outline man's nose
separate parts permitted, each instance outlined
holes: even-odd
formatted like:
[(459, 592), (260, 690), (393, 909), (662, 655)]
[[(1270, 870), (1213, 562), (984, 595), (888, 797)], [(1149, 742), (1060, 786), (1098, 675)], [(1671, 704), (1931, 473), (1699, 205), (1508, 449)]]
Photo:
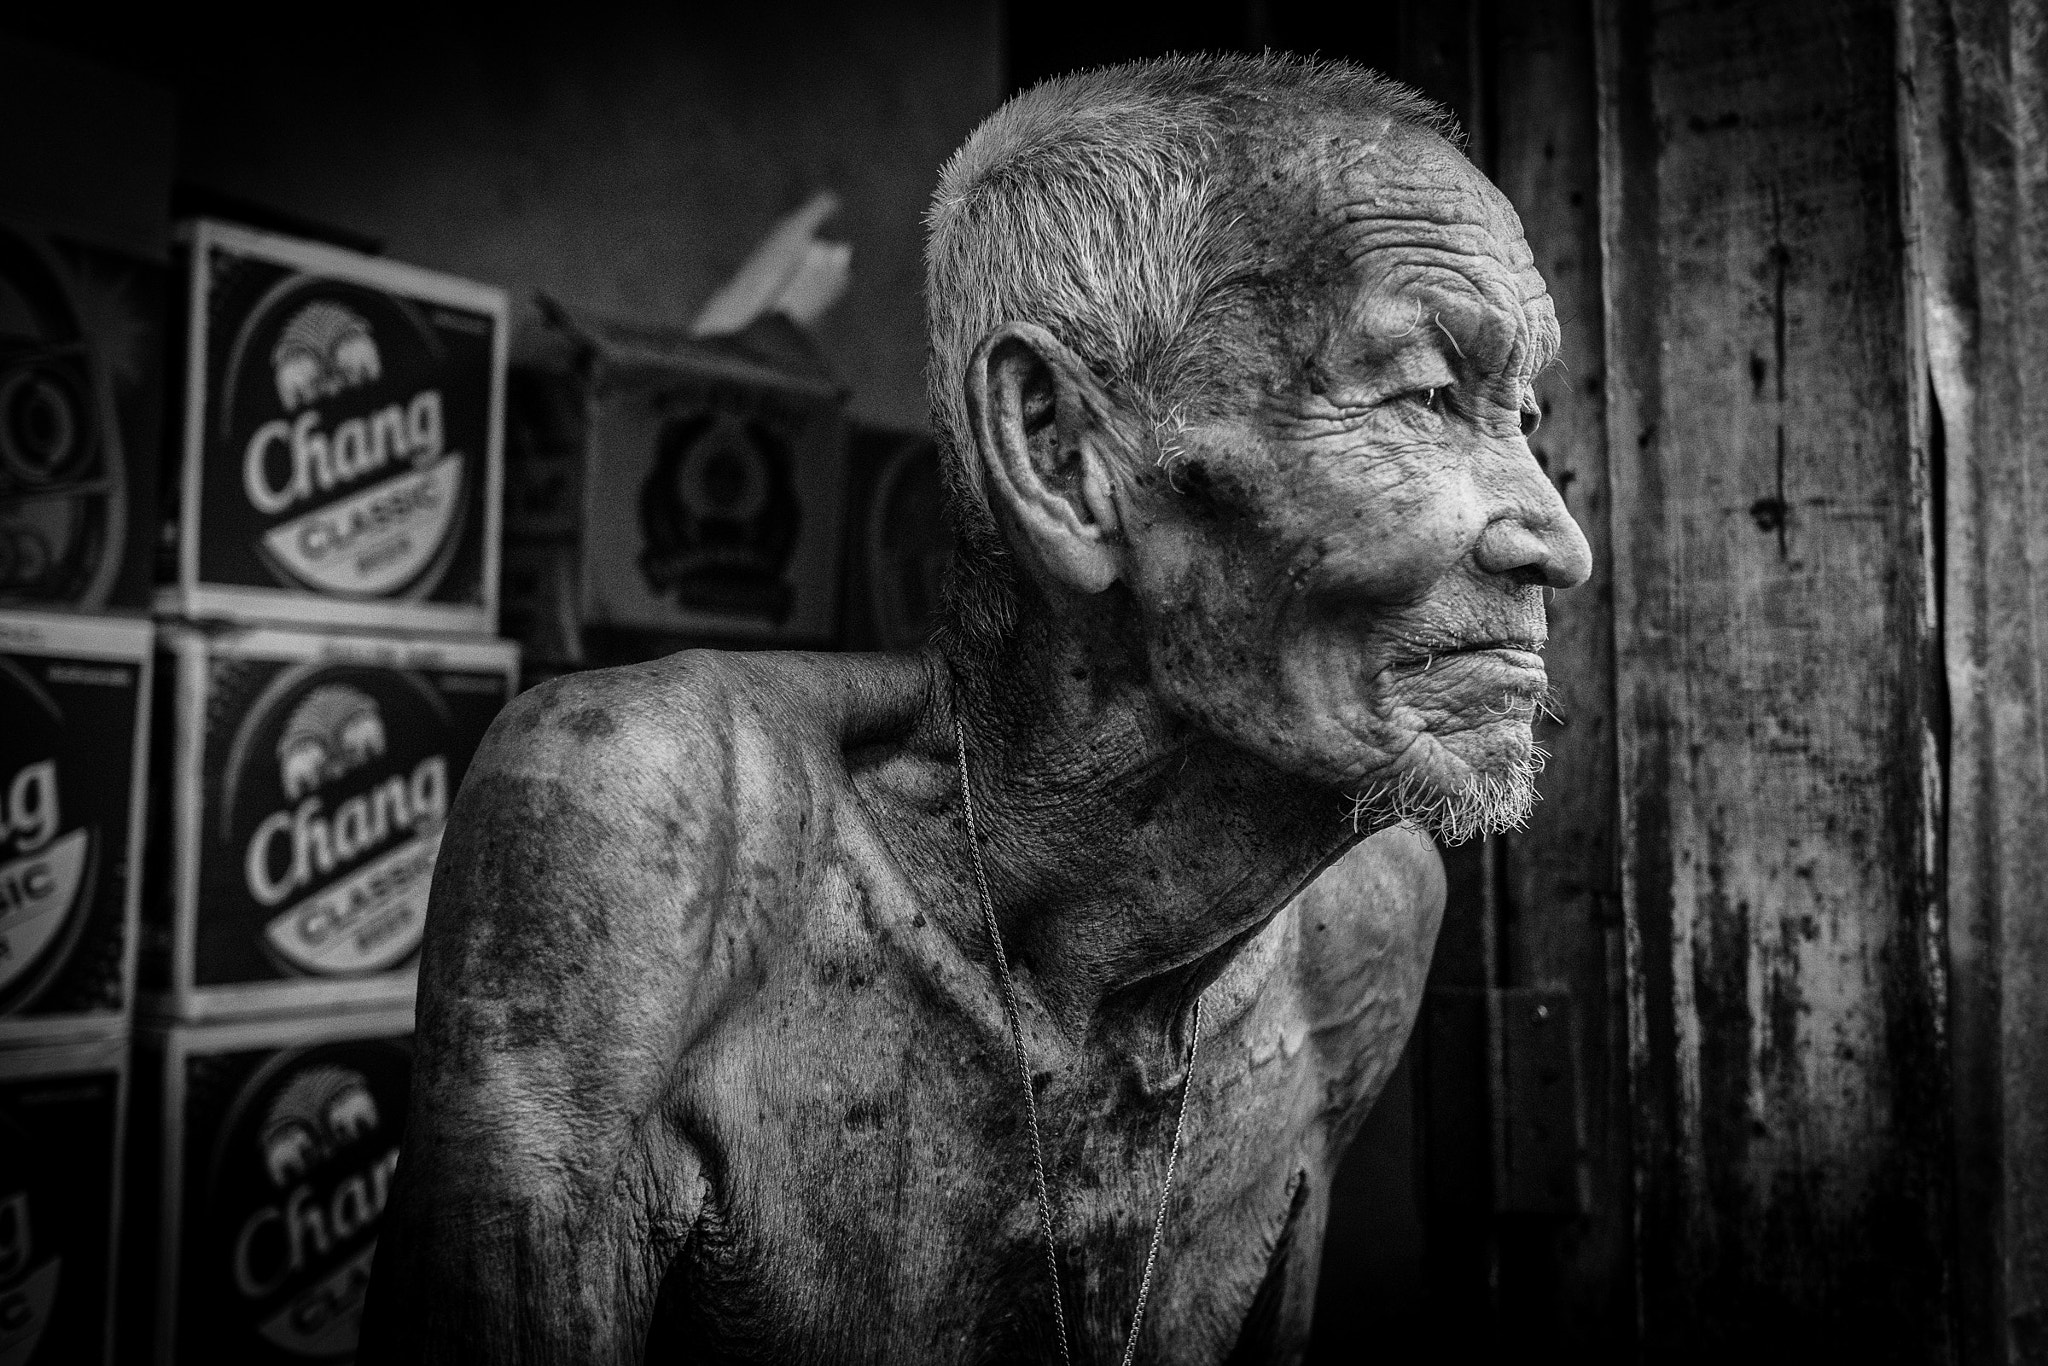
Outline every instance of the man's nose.
[(1586, 538), (1546, 474), (1524, 447), (1515, 463), (1514, 477), (1500, 509), (1481, 533), (1475, 552), (1478, 565), (1483, 571), (1553, 588), (1571, 588), (1585, 582), (1591, 571), (1591, 553)]

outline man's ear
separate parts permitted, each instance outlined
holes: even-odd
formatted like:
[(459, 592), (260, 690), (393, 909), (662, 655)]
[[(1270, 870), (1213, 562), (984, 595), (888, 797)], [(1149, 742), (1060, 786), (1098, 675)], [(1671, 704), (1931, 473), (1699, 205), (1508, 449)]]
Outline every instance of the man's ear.
[(965, 396), (972, 434), (991, 506), (1005, 508), (1021, 531), (1034, 558), (1061, 583), (1079, 593), (1099, 593), (1122, 574), (1122, 537), (1112, 464), (1118, 446), (1113, 407), (1096, 378), (1072, 351), (1042, 327), (1016, 322), (1000, 325), (977, 347), (965, 374)]

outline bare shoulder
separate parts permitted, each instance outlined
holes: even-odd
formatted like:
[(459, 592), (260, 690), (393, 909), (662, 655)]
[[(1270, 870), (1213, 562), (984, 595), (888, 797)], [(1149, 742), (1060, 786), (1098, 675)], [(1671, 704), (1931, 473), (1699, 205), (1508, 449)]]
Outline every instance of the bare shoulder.
[[(661, 1070), (718, 1011), (733, 977), (729, 941), (718, 929), (744, 913), (731, 894), (732, 832), (738, 826), (725, 795), (734, 761), (716, 657), (561, 677), (521, 695), (498, 717), (466, 774), (451, 811), (437, 866), (422, 958), (419, 1024), (420, 1067), (444, 1083), (435, 1094), (453, 1094), (483, 1073), (519, 1077), (521, 1095), (502, 1094), (504, 1103), (548, 1107), (556, 1088), (584, 1087), (578, 1108), (636, 1112), (646, 1106), (625, 1059), (606, 1055), (619, 1037), (631, 1038), (650, 1075)], [(616, 1083), (618, 1094), (595, 1096), (588, 1088), (602, 1076)]]
[(1445, 882), (1441, 860), (1432, 841), (1412, 828), (1397, 826), (1377, 833), (1345, 853), (1297, 896), (1293, 909), (1299, 920), (1302, 984), (1318, 1046), (1350, 1098), (1363, 1103), (1375, 1095), (1397, 1059), (1419, 1009), (1445, 901)]
[(654, 663), (566, 676), (524, 693), (499, 717), (473, 762), (452, 810), (436, 881), (423, 968), (422, 1013), (459, 1000), (504, 1044), (575, 1039), (582, 1033), (624, 1030), (673, 1056), (715, 1017), (733, 990), (761, 981), (786, 918), (799, 912), (790, 880), (827, 824), (814, 818), (828, 794), (848, 727), (873, 726), (876, 712), (908, 706), (902, 667), (801, 655), (741, 655), (692, 650)]
[(874, 725), (881, 702), (901, 701), (909, 675), (886, 664), (691, 652), (649, 665), (570, 676), (525, 693), (498, 718), (467, 773), (450, 813), (437, 866), (423, 952), (408, 1144), (382, 1237), (366, 1335), (367, 1360), (502, 1360), (545, 1342), (553, 1360), (635, 1358), (665, 1267), (687, 1237), (701, 1202), (702, 1174), (673, 1093), (680, 1060), (788, 954), (788, 920), (803, 913), (803, 869), (832, 827), (821, 815), (849, 726)]

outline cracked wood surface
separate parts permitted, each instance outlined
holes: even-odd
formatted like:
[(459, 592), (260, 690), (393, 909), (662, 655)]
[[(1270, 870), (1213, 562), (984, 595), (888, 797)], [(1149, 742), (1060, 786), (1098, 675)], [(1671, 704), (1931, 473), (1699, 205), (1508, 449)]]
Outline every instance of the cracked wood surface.
[(1950, 1359), (1944, 936), (1934, 858), (1938, 663), (1927, 469), (1911, 436), (1893, 96), (1893, 15), (1878, 6), (1667, 1), (1651, 5), (1601, 4), (1603, 151), (1624, 895), (1629, 931), (1642, 1329), (1652, 1360), (1725, 1360), (1738, 1351), (1918, 1362)]

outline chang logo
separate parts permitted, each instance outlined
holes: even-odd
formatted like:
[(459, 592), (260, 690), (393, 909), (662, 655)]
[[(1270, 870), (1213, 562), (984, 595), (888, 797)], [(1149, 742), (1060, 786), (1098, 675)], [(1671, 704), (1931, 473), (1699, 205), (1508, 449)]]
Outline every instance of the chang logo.
[(366, 320), (346, 306), (327, 300), (317, 300), (302, 307), (285, 326), (271, 356), (276, 391), (286, 413), (380, 378), (383, 369), (379, 350)]
[(410, 957), (418, 945), (452, 787), (449, 755), (444, 750), (446, 722), (425, 682), (400, 672), (353, 666), (317, 666), (280, 678), (249, 715), (230, 757), (231, 780), (223, 794), (229, 837), (240, 850), (243, 891), (262, 915), (269, 954), (290, 972), (323, 976), (383, 971)]
[(306, 1069), (295, 1076), (272, 1102), (258, 1136), (266, 1171), (273, 1186), (285, 1191), (299, 1184), (319, 1164), (378, 1129), (381, 1121), (376, 1101), (360, 1073), (342, 1066), (324, 1065)]
[(0, 768), (0, 853), (0, 988), (10, 988), (49, 954), (60, 951), (66, 926), (75, 923), (72, 914), (86, 888), (92, 834), (83, 826), (62, 834), (59, 770), (55, 760), (47, 758), (24, 765), (10, 775)]
[(490, 432), (490, 358), (476, 353), (468, 334), (452, 332), (403, 295), (320, 274), (287, 274), (259, 298), (247, 298), (265, 272), (222, 272), (213, 284), (220, 325), (235, 327), (218, 388), (206, 401), (218, 412), (217, 448), (209, 441), (206, 481), (230, 482), (238, 463), (241, 498), (215, 515), (199, 556), (231, 576), (257, 570), (283, 586), (350, 600), (415, 599), (432, 593), (455, 560), (477, 550), (462, 534), (484, 488), (475, 482)]
[(351, 1360), (381, 1220), (400, 1158), (406, 1079), (405, 1055), (387, 1042), (364, 1040), (278, 1054), (242, 1089), (220, 1140), (205, 1208), (218, 1308), (206, 1331), (222, 1336), (194, 1359), (289, 1363)]
[(282, 787), (287, 800), (295, 801), (384, 753), (387, 745), (384, 724), (374, 701), (360, 690), (345, 684), (329, 684), (314, 688), (290, 715), (278, 742), (277, 751)]

